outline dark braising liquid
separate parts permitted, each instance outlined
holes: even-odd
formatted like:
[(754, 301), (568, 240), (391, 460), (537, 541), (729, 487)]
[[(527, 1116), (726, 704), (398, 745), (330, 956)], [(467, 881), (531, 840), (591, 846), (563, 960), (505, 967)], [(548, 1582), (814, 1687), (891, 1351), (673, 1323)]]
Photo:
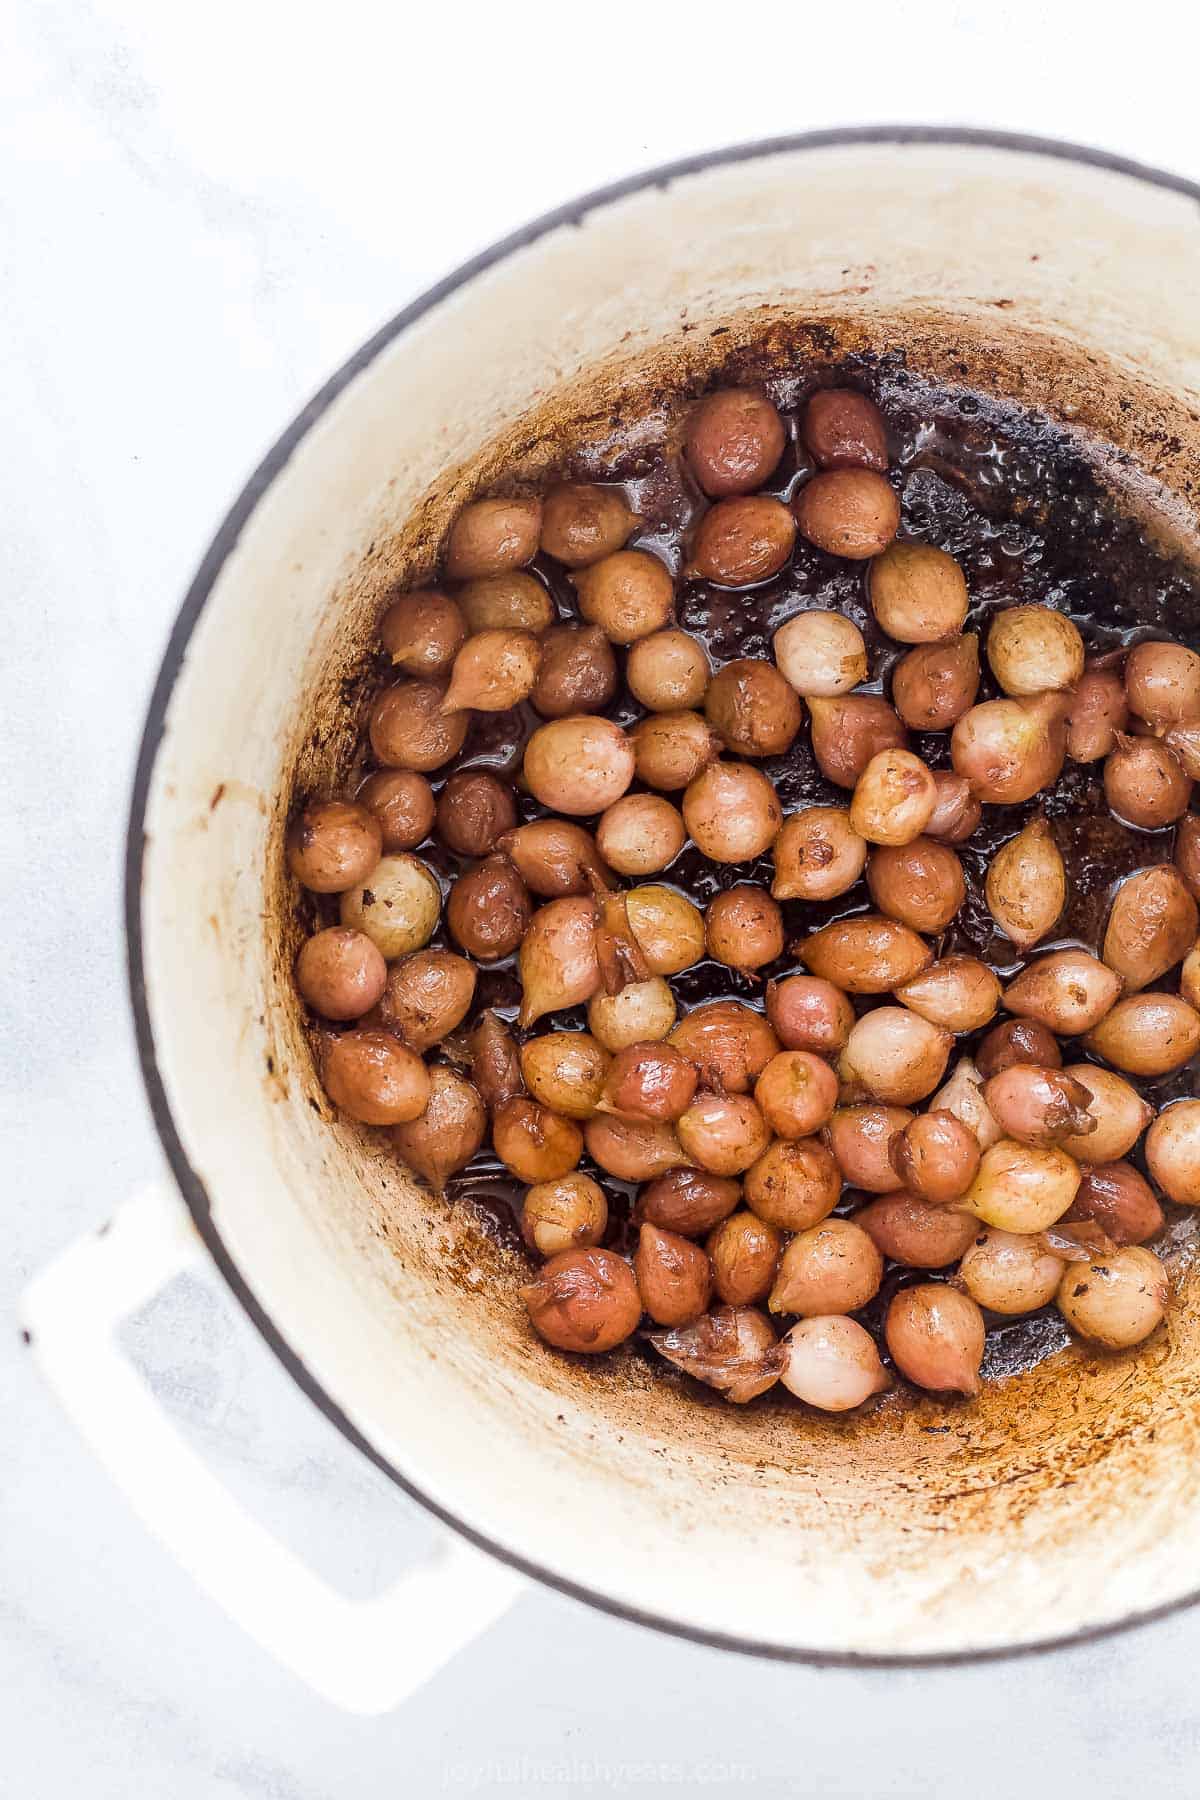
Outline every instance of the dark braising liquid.
[[(990, 613), (1014, 602), (1037, 602), (1070, 614), (1092, 655), (1148, 637), (1200, 638), (1200, 581), (1183, 565), (1157, 554), (1137, 524), (1116, 514), (1094, 471), (1062, 427), (983, 395), (934, 389), (893, 357), (855, 359), (766, 384), (785, 417), (790, 439), (770, 491), (788, 500), (813, 470), (796, 438), (796, 411), (815, 385), (851, 385), (870, 393), (888, 420), (892, 481), (902, 498), (901, 536), (950, 551), (964, 568), (973, 604), (964, 630), (985, 634)], [(1037, 952), (1077, 945), (1097, 953), (1114, 884), (1134, 869), (1171, 858), (1174, 831), (1145, 832), (1121, 825), (1107, 811), (1098, 763), (1066, 766), (1058, 782), (1025, 806), (985, 808), (982, 825), (959, 850), (967, 883), (966, 903), (933, 952), (976, 954), (1007, 978), (1023, 965), (985, 906), (984, 881), (991, 858), (1041, 809), (1050, 819), (1066, 865), (1070, 899), (1061, 921)], [(881, 634), (865, 598), (865, 565), (839, 561), (797, 538), (794, 556), (782, 574), (754, 588), (731, 590), (694, 580), (680, 586), (676, 623), (704, 643), (714, 667), (738, 657), (770, 658), (774, 630), (800, 610), (836, 608), (861, 628), (870, 654), (869, 691), (888, 693), (891, 667), (905, 651)], [(581, 447), (564, 472), (571, 478), (619, 482), (646, 524), (630, 544), (656, 552), (679, 576), (698, 503), (698, 493), (673, 447), (624, 449)], [(526, 740), (542, 721), (527, 705), (508, 713), (476, 716), (462, 753), (433, 779), (435, 788), (459, 769), (485, 769), (517, 785)], [(448, 1184), (447, 1204), (475, 1207), (487, 1231), (516, 1248), (522, 1188), (487, 1149)], [(1028, 1367), (1069, 1340), (1055, 1309), (1014, 1321), (991, 1317), (985, 1375)], [(734, 997), (761, 1009), (767, 979), (797, 970), (787, 951), (780, 961), (750, 978), (706, 959), (670, 980), (681, 1012), (703, 1001)], [(806, 725), (786, 755), (760, 763), (788, 812), (809, 804), (848, 804), (849, 794), (827, 782), (813, 761)], [(648, 879), (674, 884), (702, 907), (719, 891), (746, 880), (771, 886), (771, 856), (749, 865), (714, 865), (690, 843), (665, 873)], [(440, 1052), (466, 1061), (465, 1041), (478, 1012), (490, 1007), (512, 1025), (521, 995), (510, 960), (480, 971), (473, 1013)], [(864, 881), (828, 903), (784, 902), (788, 946), (820, 924), (873, 909)], [(630, 1213), (634, 1192), (583, 1158), (582, 1169), (597, 1176), (610, 1198), (609, 1246), (633, 1249)], [(863, 1321), (882, 1342), (882, 1320), (896, 1287), (941, 1276), (891, 1265)], [(1162, 1079), (1136, 1083), (1155, 1108), (1197, 1088), (1191, 1065)], [(566, 621), (578, 617), (560, 566), (540, 556), (533, 565)], [(950, 736), (911, 733), (912, 749), (934, 769), (950, 767)], [(432, 838), (416, 851), (448, 885), (466, 865)], [(644, 715), (623, 685), (607, 715), (625, 726)], [(587, 1029), (583, 1007), (540, 1021), (535, 1029)], [(545, 809), (518, 792), (519, 819), (537, 818)], [(998, 693), (982, 656), (981, 701)], [(1178, 1210), (1168, 1207), (1168, 1237), (1185, 1229)], [(453, 948), (442, 924), (432, 944)], [(754, 1404), (788, 1404), (781, 1392)], [(696, 1397), (724, 1404), (689, 1381)], [(851, 1211), (861, 1197), (849, 1195), (839, 1211)], [(954, 1053), (971, 1052), (974, 1040), (966, 1037)], [(891, 999), (856, 1001), (859, 1010)]]

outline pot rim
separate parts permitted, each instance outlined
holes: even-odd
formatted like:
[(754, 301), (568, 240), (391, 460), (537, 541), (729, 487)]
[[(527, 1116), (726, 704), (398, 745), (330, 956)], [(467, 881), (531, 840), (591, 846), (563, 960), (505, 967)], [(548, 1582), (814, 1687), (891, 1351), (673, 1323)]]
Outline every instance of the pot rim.
[(1200, 201), (1200, 183), (1093, 147), (1026, 134), (964, 127), (869, 125), (788, 134), (699, 153), (622, 178), (541, 215), (461, 264), (398, 312), (353, 353), (305, 405), (262, 458), (223, 518), (184, 597), (163, 653), (146, 714), (134, 773), (125, 846), (124, 905), (128, 982), (139, 1064), (155, 1128), (174, 1179), (198, 1231), (229, 1289), (285, 1370), (348, 1441), (423, 1509), (481, 1550), (541, 1584), (610, 1615), (704, 1646), (814, 1667), (896, 1668), (957, 1666), (1039, 1654), (1103, 1639), (1156, 1621), (1200, 1602), (1200, 1588), (1127, 1617), (1030, 1643), (918, 1654), (839, 1652), (793, 1647), (691, 1625), (620, 1602), (582, 1582), (566, 1579), (478, 1531), (436, 1501), (368, 1441), (290, 1345), (252, 1290), (220, 1236), (204, 1182), (190, 1163), (170, 1107), (158, 1060), (147, 999), (141, 901), (147, 838), (145, 818), (152, 777), (172, 695), (197, 623), (242, 530), (301, 442), (346, 387), (399, 335), (473, 278), (563, 225), (579, 224), (586, 215), (625, 197), (707, 170), (791, 152), (855, 145), (931, 145), (975, 147), (1043, 156), (1119, 174)]

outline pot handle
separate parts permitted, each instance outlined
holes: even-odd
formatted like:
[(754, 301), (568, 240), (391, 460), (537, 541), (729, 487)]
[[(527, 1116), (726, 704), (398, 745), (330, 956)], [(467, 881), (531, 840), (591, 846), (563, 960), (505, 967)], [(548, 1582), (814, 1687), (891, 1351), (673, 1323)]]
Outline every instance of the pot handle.
[(149, 1186), (122, 1203), (107, 1225), (77, 1241), (34, 1278), (21, 1298), (21, 1320), (38, 1367), (75, 1426), (139, 1516), (204, 1590), (263, 1648), (328, 1701), (357, 1715), (380, 1715), (404, 1701), (504, 1613), (526, 1585), (519, 1576), (449, 1532), (434, 1563), (408, 1571), (391, 1588), (364, 1603), (347, 1600), (307, 1567), (234, 1499), (177, 1430), (118, 1346), (115, 1333), (122, 1320), (184, 1270), (212, 1277), (215, 1268), (182, 1204), (163, 1186)]

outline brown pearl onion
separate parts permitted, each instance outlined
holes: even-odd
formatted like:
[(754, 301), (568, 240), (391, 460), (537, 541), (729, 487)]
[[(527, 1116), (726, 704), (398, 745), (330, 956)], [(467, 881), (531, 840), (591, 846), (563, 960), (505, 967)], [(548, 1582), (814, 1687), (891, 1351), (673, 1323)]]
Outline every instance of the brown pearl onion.
[(676, 1132), (687, 1161), (719, 1175), (732, 1176), (743, 1172), (762, 1155), (770, 1139), (769, 1130), (756, 1104), (747, 1095), (699, 1093), (676, 1122)]
[(1200, 899), (1200, 817), (1189, 814), (1181, 818), (1176, 831), (1173, 856), (1175, 865), (1185, 885), (1194, 898)]
[(848, 1089), (890, 1104), (908, 1105), (929, 1095), (942, 1079), (953, 1042), (952, 1035), (904, 1007), (884, 1006), (863, 1015), (856, 1022), (838, 1062), (838, 1074)]
[(580, 896), (553, 900), (535, 912), (520, 947), (518, 966), (523, 989), (523, 997), (518, 1022), (524, 1030), (546, 1013), (581, 1004), (591, 998), (601, 983), (596, 947), (596, 922), (594, 902)]
[(920, 1269), (936, 1269), (946, 1267), (958, 1260), (978, 1233), (978, 1223), (973, 1217), (954, 1208), (922, 1200), (905, 1190), (899, 1190), (879, 1197), (854, 1215), (854, 1222), (871, 1237), (881, 1255), (906, 1267)]
[(450, 684), (441, 706), (443, 713), (473, 709), (490, 712), (510, 710), (529, 698), (537, 678), (541, 650), (537, 638), (526, 631), (485, 630), (470, 637), (455, 659)]
[(701, 518), (694, 537), (687, 575), (728, 587), (744, 587), (772, 578), (786, 563), (795, 543), (796, 523), (786, 504), (770, 496), (760, 494), (735, 496), (717, 501)]
[(387, 984), (388, 967), (378, 947), (363, 933), (349, 928), (333, 927), (318, 932), (304, 942), (296, 959), (296, 985), (307, 1004), (327, 1019), (342, 1021), (360, 1018), (377, 1004)]
[(1082, 763), (1091, 762), (1107, 756), (1115, 746), (1117, 734), (1125, 731), (1128, 719), (1128, 711), (1123, 684), (1119, 675), (1111, 669), (1093, 669), (1085, 672), (1076, 687), (1068, 716), (1067, 755), (1071, 760)]
[(1098, 1225), (1113, 1242), (1119, 1245), (1142, 1242), (1156, 1234), (1165, 1222), (1163, 1212), (1149, 1185), (1137, 1170), (1125, 1160), (1083, 1167), (1079, 1188), (1063, 1223), (1088, 1222)]
[(852, 621), (836, 611), (814, 610), (801, 613), (780, 627), (773, 637), (773, 654), (780, 673), (795, 691), (801, 695), (831, 698), (846, 694), (868, 677), (868, 657), (862, 633)]
[(1041, 956), (1029, 964), (1006, 988), (1002, 1000), (1006, 1009), (1019, 1017), (1035, 1020), (1057, 1036), (1081, 1035), (1096, 1026), (1113, 1007), (1121, 992), (1121, 979), (1096, 958), (1081, 950), (1069, 949)]
[(670, 712), (695, 708), (703, 702), (710, 678), (710, 667), (704, 647), (697, 639), (678, 629), (668, 629), (642, 638), (630, 648), (626, 663), (626, 682), (635, 699), (653, 712)]
[(1200, 779), (1200, 723), (1196, 721), (1170, 727), (1165, 731), (1163, 741), (1190, 780)]
[(382, 856), (369, 876), (368, 882), (345, 891), (339, 902), (339, 923), (366, 932), (388, 961), (424, 948), (437, 926), (441, 907), (441, 888), (424, 862), (411, 855)]
[(801, 706), (795, 692), (770, 662), (742, 658), (725, 665), (711, 680), (705, 700), (705, 718), (727, 748), (735, 754), (757, 758), (784, 754), (795, 738), (802, 719)]
[(564, 625), (548, 630), (541, 641), (541, 659), (530, 699), (536, 711), (546, 718), (553, 719), (601, 711), (614, 696), (617, 686), (617, 668), (612, 648), (604, 634), (595, 626)]
[(309, 804), (289, 826), (286, 839), (288, 865), (294, 877), (313, 893), (337, 893), (361, 884), (375, 868), (382, 852), (382, 830), (376, 818), (363, 806), (354, 802), (330, 801)]
[(1175, 870), (1168, 863), (1139, 871), (1127, 879), (1118, 890), (1109, 913), (1102, 949), (1102, 960), (1122, 978), (1127, 993), (1149, 986), (1185, 956), (1195, 941), (1200, 920), (1196, 903)]
[(588, 1003), (589, 1030), (605, 1048), (614, 1053), (630, 1044), (641, 1041), (657, 1041), (667, 1037), (675, 1024), (677, 1009), (670, 987), (660, 976), (654, 976), (646, 980), (627, 983), (615, 996), (597, 992)]
[(969, 1057), (961, 1057), (956, 1064), (949, 1079), (930, 1101), (931, 1109), (950, 1111), (972, 1130), (983, 1152), (1000, 1140), (1002, 1133), (983, 1100), (983, 1086), (976, 1067)]
[(468, 1014), (475, 993), (476, 971), (469, 961), (444, 949), (425, 949), (392, 963), (386, 970), (385, 987), (377, 1008), (377, 1022), (400, 1038), (412, 1050), (421, 1054), (450, 1034)]
[(1073, 1159), (1057, 1147), (1037, 1147), (1003, 1137), (985, 1150), (977, 1176), (959, 1204), (989, 1226), (1024, 1234), (1045, 1230), (1063, 1216), (1073, 1201), (1080, 1182), (1080, 1169)]
[(1130, 710), (1153, 727), (1163, 727), (1200, 719), (1200, 655), (1180, 644), (1171, 642), (1144, 642), (1131, 649), (1124, 664), (1124, 688)]
[(849, 811), (851, 826), (872, 844), (906, 845), (921, 834), (932, 813), (936, 798), (936, 789), (930, 769), (917, 757), (905, 749), (889, 749), (877, 753), (868, 764), (855, 787)]
[(879, 915), (858, 915), (820, 928), (795, 948), (797, 956), (813, 974), (850, 993), (871, 994), (891, 992), (928, 967), (933, 957), (928, 945), (906, 925)]
[(1089, 1091), (1088, 1109), (1095, 1127), (1084, 1135), (1062, 1137), (1059, 1145), (1080, 1162), (1111, 1163), (1123, 1158), (1133, 1147), (1154, 1116), (1154, 1110), (1130, 1084), (1112, 1071), (1089, 1063), (1077, 1063), (1067, 1067), (1063, 1072)]
[(424, 776), (414, 771), (386, 769), (369, 776), (358, 790), (357, 801), (375, 817), (381, 828), (383, 853), (392, 854), (414, 849), (428, 836), (434, 824), (436, 804), (430, 784)]
[(1026, 1065), (1043, 1069), (1057, 1069), (1062, 1067), (1062, 1057), (1055, 1037), (1045, 1026), (1032, 1019), (1010, 1019), (993, 1028), (981, 1042), (976, 1051), (975, 1059), (980, 1075), (985, 1082), (1013, 1066)]
[(1054, 1299), (1065, 1268), (1063, 1260), (1044, 1248), (1042, 1240), (988, 1228), (977, 1235), (964, 1253), (958, 1273), (964, 1289), (979, 1306), (1005, 1316), (1016, 1316), (1037, 1310)]
[(829, 1064), (810, 1052), (786, 1050), (773, 1057), (759, 1077), (754, 1090), (754, 1098), (770, 1129), (779, 1137), (792, 1140), (808, 1137), (820, 1130), (832, 1116), (838, 1097), (838, 1080)]
[(467, 623), (456, 600), (436, 590), (422, 590), (402, 596), (391, 604), (382, 617), (379, 630), (380, 638), (393, 664), (408, 675), (434, 679), (447, 673), (467, 635)]
[(683, 799), (683, 816), (688, 832), (703, 855), (713, 862), (728, 863), (750, 861), (765, 852), (774, 841), (782, 825), (782, 810), (774, 787), (760, 771), (747, 764), (713, 762), (689, 783)]
[(1084, 1138), (1096, 1127), (1089, 1110), (1091, 1092), (1085, 1085), (1058, 1069), (1016, 1064), (989, 1078), (984, 1085), (984, 1100), (1006, 1137), (1041, 1147), (1059, 1143), (1065, 1138)]
[(446, 902), (446, 922), (452, 938), (468, 955), (481, 962), (493, 962), (511, 954), (521, 942), (533, 916), (533, 906), (525, 886), (511, 864), (501, 856), (491, 856), (460, 877), (453, 883)]
[(893, 542), (871, 565), (868, 575), (868, 597), (879, 627), (897, 642), (912, 644), (932, 643), (961, 634), (969, 604), (967, 584), (961, 567), (951, 555), (931, 545)]
[(653, 1181), (673, 1168), (688, 1165), (693, 1159), (685, 1153), (671, 1124), (660, 1121), (631, 1120), (615, 1115), (598, 1113), (583, 1126), (587, 1153), (598, 1166), (618, 1180), (637, 1183)]
[(1031, 821), (994, 855), (985, 881), (985, 897), (989, 911), (999, 930), (1021, 951), (1027, 950), (1049, 932), (1065, 908), (1067, 891), (1066, 870), (1051, 827), (1043, 816)]
[(525, 1084), (536, 1099), (555, 1112), (574, 1119), (591, 1118), (599, 1103), (610, 1062), (609, 1052), (588, 1033), (576, 1031), (556, 1032), (527, 1040), (520, 1050), (520, 1067)]
[(660, 872), (673, 862), (684, 846), (687, 836), (681, 813), (661, 795), (635, 794), (625, 796), (606, 811), (598, 823), (596, 835), (597, 848), (606, 863), (620, 875), (638, 876)]
[(773, 1029), (766, 1019), (738, 1001), (717, 1001), (696, 1007), (672, 1030), (670, 1041), (700, 1070), (702, 1082), (729, 1093), (745, 1094), (781, 1047)]
[(649, 1341), (664, 1358), (689, 1375), (714, 1388), (734, 1404), (744, 1404), (773, 1385), (779, 1379), (783, 1354), (769, 1321), (753, 1307), (719, 1306), (690, 1326), (648, 1335)]
[(635, 1277), (628, 1264), (612, 1251), (594, 1247), (566, 1251), (550, 1259), (532, 1282), (519, 1289), (533, 1327), (540, 1337), (557, 1349), (581, 1354), (601, 1354), (614, 1348), (632, 1334), (641, 1319), (642, 1308)]
[(779, 1379), (796, 1398), (823, 1411), (838, 1413), (851, 1410), (891, 1386), (872, 1337), (853, 1319), (838, 1315), (803, 1319), (786, 1334), (782, 1347), (785, 1359)]
[(468, 1036), (471, 1078), (481, 1098), (490, 1111), (497, 1109), (521, 1093), (524, 1085), (521, 1068), (521, 1058), (512, 1034), (493, 1011), (485, 1010)]
[(977, 798), (987, 804), (1010, 805), (1025, 802), (1057, 779), (1065, 759), (1067, 699), (1053, 692), (1028, 698), (1003, 698), (973, 706), (954, 726), (951, 738), (951, 754), (955, 772), (970, 781)]
[(792, 505), (798, 528), (807, 541), (832, 555), (857, 561), (879, 555), (894, 538), (900, 522), (900, 506), (896, 493), (884, 476), (868, 469), (837, 469), (816, 475), (803, 486)]
[(950, 771), (933, 771), (936, 792), (934, 809), (925, 828), (925, 835), (939, 841), (955, 844), (967, 841), (979, 825), (982, 814), (981, 804), (972, 792), (969, 782)]
[(497, 847), (512, 863), (528, 888), (539, 896), (550, 898), (587, 895), (612, 885), (610, 872), (600, 858), (593, 838), (581, 827), (562, 820), (547, 818), (533, 821), (505, 834), (498, 840)]
[(879, 408), (866, 396), (851, 388), (836, 387), (818, 390), (811, 395), (802, 414), (800, 428), (802, 440), (820, 468), (859, 467), (883, 472), (888, 466), (885, 422)]
[(523, 769), (526, 784), (536, 799), (551, 810), (580, 815), (603, 811), (624, 794), (634, 776), (634, 751), (625, 733), (608, 720), (580, 715), (553, 721), (535, 731), (526, 746)]
[(673, 791), (687, 787), (721, 752), (721, 743), (702, 716), (694, 711), (657, 713), (640, 721), (630, 733), (638, 778), (651, 788), (666, 791)]
[(775, 901), (761, 889), (749, 884), (740, 884), (715, 896), (705, 913), (705, 942), (708, 955), (724, 965), (744, 972), (753, 971), (780, 958), (784, 944), (784, 931), (781, 911)]
[(966, 882), (958, 856), (951, 848), (921, 835), (905, 845), (888, 845), (873, 847), (867, 869), (867, 884), (875, 905), (882, 913), (921, 933), (936, 935), (943, 931), (961, 908), (966, 896)]
[(430, 1097), (430, 1079), (422, 1060), (386, 1031), (354, 1030), (331, 1039), (322, 1059), (321, 1076), (327, 1095), (338, 1108), (360, 1123), (376, 1126), (403, 1124), (416, 1118), (423, 1112)]
[(776, 1141), (765, 1148), (746, 1172), (743, 1188), (746, 1204), (756, 1215), (785, 1232), (803, 1231), (821, 1223), (833, 1210), (841, 1195), (842, 1181), (839, 1166), (826, 1146), (815, 1137), (796, 1141)]
[(455, 520), (448, 537), (445, 556), (446, 574), (455, 581), (500, 574), (526, 565), (534, 558), (538, 548), (542, 508), (540, 500), (533, 498), (489, 498), (477, 501), (465, 507)]
[(783, 1243), (782, 1234), (773, 1226), (746, 1209), (730, 1215), (709, 1234), (706, 1247), (713, 1270), (715, 1291), (720, 1299), (730, 1305), (745, 1306), (765, 1300), (773, 1285)]
[(553, 626), (556, 616), (554, 604), (546, 588), (530, 573), (512, 572), (468, 582), (456, 596), (470, 631), (477, 633), (490, 628), (527, 631), (539, 636)]
[(777, 410), (765, 396), (752, 389), (723, 389), (704, 398), (691, 412), (685, 434), (685, 451), (690, 468), (703, 492), (711, 498), (750, 492), (762, 486), (777, 466), (784, 449), (785, 429)]
[(619, 489), (587, 483), (557, 485), (547, 492), (543, 501), (540, 541), (541, 550), (569, 568), (584, 567), (618, 551), (642, 522), (641, 516), (631, 510)]
[(994, 677), (1007, 695), (1032, 697), (1046, 692), (1074, 689), (1084, 672), (1084, 644), (1078, 629), (1068, 617), (1042, 605), (1018, 605), (1005, 608), (995, 615), (987, 639), (988, 660)]
[(842, 1106), (835, 1110), (821, 1134), (847, 1184), (874, 1193), (887, 1193), (901, 1188), (903, 1183), (891, 1160), (890, 1147), (896, 1135), (906, 1129), (915, 1115), (907, 1109), (879, 1104)]
[(674, 603), (674, 584), (669, 570), (659, 558), (645, 551), (623, 549), (568, 577), (576, 589), (579, 610), (585, 620), (598, 627), (611, 642), (626, 645), (662, 629), (669, 623)]
[(1158, 1116), (1147, 1135), (1145, 1150), (1147, 1165), (1152, 1176), (1169, 1199), (1178, 1204), (1192, 1206), (1200, 1205), (1200, 1100), (1180, 1100), (1168, 1107)]
[(607, 1226), (608, 1208), (603, 1189), (590, 1177), (577, 1172), (549, 1181), (536, 1184), (527, 1190), (522, 1207), (521, 1223), (522, 1235), (527, 1246), (547, 1258), (572, 1249), (592, 1247), (600, 1242)]
[(682, 1237), (649, 1224), (642, 1224), (634, 1259), (634, 1269), (643, 1308), (656, 1323), (667, 1326), (683, 1326), (695, 1320), (706, 1310), (713, 1291), (713, 1273), (706, 1251)]
[(953, 636), (944, 642), (917, 646), (906, 654), (895, 667), (892, 678), (892, 702), (904, 724), (917, 731), (947, 731), (975, 704), (980, 678), (978, 639), (974, 634)]
[(675, 1121), (689, 1107), (697, 1086), (699, 1072), (674, 1046), (660, 1040), (629, 1045), (617, 1052), (609, 1064), (598, 1109), (630, 1118)]
[(889, 1306), (885, 1323), (887, 1346), (900, 1372), (916, 1385), (929, 1390), (974, 1396), (979, 1390), (979, 1373), (985, 1342), (985, 1326), (981, 1312), (973, 1299), (943, 1283), (922, 1283), (897, 1292)]
[(806, 975), (793, 975), (780, 982), (768, 982), (766, 993), (766, 1013), (781, 1043), (785, 1048), (811, 1051), (822, 1056), (832, 1056), (843, 1047), (854, 1022), (853, 1007), (843, 992), (829, 981)]
[(776, 899), (828, 900), (837, 897), (854, 885), (864, 871), (868, 846), (851, 825), (847, 808), (813, 806), (786, 818), (773, 847), (775, 872), (771, 891)]
[(907, 1189), (918, 1198), (940, 1205), (955, 1200), (969, 1188), (978, 1170), (981, 1154), (979, 1144), (972, 1131), (952, 1113), (933, 1108), (914, 1118), (892, 1140), (889, 1151), (892, 1163)]
[(881, 696), (853, 693), (831, 698), (811, 697), (808, 702), (811, 722), (811, 743), (814, 757), (822, 773), (835, 784), (850, 789), (854, 788), (874, 756), (887, 749), (905, 748), (908, 741), (906, 729), (894, 710)]
[(553, 1180), (574, 1171), (583, 1152), (583, 1135), (575, 1121), (564, 1118), (527, 1096), (517, 1096), (498, 1109), (492, 1120), (492, 1142), (497, 1156), (518, 1180), (532, 1185)]
[(1000, 1000), (1000, 981), (986, 964), (972, 957), (952, 955), (931, 964), (923, 971), (897, 987), (894, 992), (897, 1000), (934, 1024), (954, 1033), (965, 1033), (979, 1029), (994, 1016)]
[(1103, 774), (1104, 791), (1110, 809), (1123, 823), (1148, 830), (1158, 829), (1180, 819), (1187, 810), (1193, 785), (1169, 749), (1157, 740), (1149, 737), (1131, 737), (1118, 733), (1115, 748), (1105, 760)]
[(1171, 1292), (1166, 1270), (1154, 1253), (1140, 1246), (1127, 1246), (1086, 1263), (1072, 1263), (1062, 1277), (1057, 1296), (1058, 1307), (1068, 1325), (1082, 1335), (1111, 1349), (1128, 1348), (1145, 1340), (1162, 1321)]
[(846, 1314), (865, 1306), (877, 1293), (883, 1276), (883, 1259), (868, 1233), (855, 1223), (845, 1219), (832, 1218), (793, 1237), (784, 1250), (768, 1303), (769, 1311), (806, 1317)]
[(486, 1110), (473, 1084), (448, 1067), (436, 1066), (429, 1070), (430, 1090), (429, 1104), (417, 1119), (392, 1129), (392, 1143), (402, 1164), (440, 1193), (448, 1177), (468, 1164), (482, 1144), (487, 1122)]
[(443, 843), (457, 855), (475, 858), (486, 856), (495, 850), (499, 838), (515, 828), (516, 809), (511, 790), (491, 775), (481, 771), (469, 771), (450, 776), (437, 800), (437, 827)]
[(1200, 1049), (1200, 1014), (1177, 995), (1156, 992), (1133, 995), (1116, 1003), (1084, 1037), (1085, 1049), (1124, 1073), (1145, 1077), (1167, 1074), (1187, 1063)]
[(719, 1177), (703, 1170), (681, 1166), (654, 1180), (641, 1191), (634, 1214), (635, 1221), (652, 1223), (683, 1236), (698, 1237), (711, 1232), (733, 1213), (741, 1197), (740, 1183), (733, 1179)]
[(440, 768), (461, 750), (469, 728), (470, 714), (464, 711), (443, 713), (444, 687), (434, 682), (408, 680), (383, 689), (374, 704), (369, 717), (369, 735), (373, 755), (383, 766), (428, 772)]

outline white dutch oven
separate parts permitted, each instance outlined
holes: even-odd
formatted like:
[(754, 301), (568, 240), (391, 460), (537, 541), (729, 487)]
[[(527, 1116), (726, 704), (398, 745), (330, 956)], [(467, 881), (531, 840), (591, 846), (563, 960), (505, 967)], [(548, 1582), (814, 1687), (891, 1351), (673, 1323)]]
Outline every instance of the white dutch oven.
[[(137, 778), (129, 843), (128, 927), (134, 1005), (150, 1102), (182, 1196), (143, 1195), (33, 1285), (25, 1317), (47, 1375), (145, 1518), (245, 1625), (325, 1693), (363, 1711), (389, 1705), (497, 1614), (528, 1573), (620, 1614), (722, 1645), (811, 1661), (963, 1658), (1041, 1646), (1143, 1619), (1194, 1598), (1200, 1582), (1200, 1310), (1183, 1304), (1146, 1354), (1109, 1360), (1070, 1350), (952, 1410), (899, 1400), (860, 1420), (704, 1405), (653, 1377), (636, 1355), (585, 1371), (530, 1342), (512, 1269), (466, 1218), (413, 1189), (384, 1151), (328, 1117), (291, 996), (292, 902), (282, 872), (281, 831), (291, 786), (334, 781), (348, 753), (359, 663), (387, 583), (429, 569), (445, 523), (470, 490), (513, 461), (531, 473), (553, 461), (562, 434), (602, 432), (623, 392), (669, 416), (685, 391), (746, 346), (769, 361), (891, 345), (943, 381), (963, 380), (1038, 406), (1118, 446), (1110, 475), (1176, 536), (1190, 532), (1200, 458), (1200, 190), (1171, 178), (1061, 146), (956, 133), (881, 130), (820, 135), (726, 152), (634, 180), (542, 221), (460, 271), (387, 326), (309, 405), (256, 474), (219, 532), (178, 618), (153, 698)], [(119, 1316), (195, 1257), (216, 1264), (277, 1355), (351, 1440), (457, 1532), (444, 1562), (364, 1608), (330, 1593), (237, 1508), (169, 1428), (110, 1341)]]

